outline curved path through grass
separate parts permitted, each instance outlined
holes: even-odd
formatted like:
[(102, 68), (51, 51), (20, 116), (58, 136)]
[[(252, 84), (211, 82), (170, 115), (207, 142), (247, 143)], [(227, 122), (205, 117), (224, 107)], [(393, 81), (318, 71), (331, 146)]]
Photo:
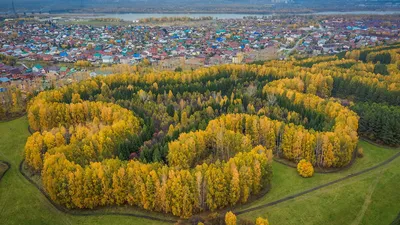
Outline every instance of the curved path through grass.
[(0, 160), (0, 182), (2, 178), (6, 173), (9, 169), (10, 168), (10, 164), (8, 162)]
[(355, 177), (371, 171), (377, 169), (390, 163), (394, 160), (400, 157), (400, 152), (398, 152), (398, 153), (391, 157), (387, 160), (374, 166), (355, 173), (352, 173), (346, 176), (318, 186), (312, 188), (293, 195), (288, 196), (275, 201), (264, 204), (251, 208), (240, 210), (235, 212), (235, 214), (239, 215), (245, 213), (257, 210), (271, 206), (293, 199), (294, 199), (301, 196), (318, 190), (335, 184)]
[[(236, 210), (240, 218), (252, 220), (260, 216), (269, 218), (271, 224), (352, 224), (355, 220), (356, 224), (389, 225), (394, 221), (400, 210), (400, 193), (398, 189), (400, 185), (400, 149), (383, 148), (361, 140), (360, 145), (364, 148), (365, 154), (364, 158), (357, 159), (351, 168), (331, 174), (316, 174), (311, 178), (305, 179), (298, 176), (296, 170), (278, 163), (273, 165), (274, 176), (270, 193), (250, 205), (246, 205)], [(371, 185), (377, 185), (372, 190)], [(365, 202), (370, 202), (366, 207)]]

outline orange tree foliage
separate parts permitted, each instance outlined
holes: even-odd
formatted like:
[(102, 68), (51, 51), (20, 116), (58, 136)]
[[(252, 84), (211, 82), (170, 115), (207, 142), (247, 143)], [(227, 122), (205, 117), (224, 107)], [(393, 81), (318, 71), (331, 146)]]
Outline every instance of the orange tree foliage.
[(235, 214), (230, 211), (226, 213), (225, 216), (225, 224), (228, 225), (236, 225), (237, 223), (237, 219)]
[[(358, 118), (355, 113), (331, 99), (326, 99), (332, 95), (333, 80), (337, 75), (333, 73), (328, 74), (297, 66), (292, 63), (274, 62), (274, 66), (268, 65), (225, 65), (199, 69), (194, 71), (149, 73), (143, 75), (129, 68), (119, 70), (120, 74), (92, 79), (62, 87), (57, 90), (42, 92), (28, 104), (28, 117), (31, 128), (36, 131), (28, 140), (25, 147), (26, 164), (34, 171), (41, 174), (44, 188), (53, 200), (70, 208), (94, 208), (99, 206), (118, 205), (126, 204), (154, 211), (169, 213), (185, 218), (202, 211), (209, 210), (213, 211), (231, 205), (248, 201), (249, 197), (258, 193), (269, 184), (272, 175), (271, 162), (273, 153), (297, 163), (303, 158), (315, 165), (323, 167), (340, 167), (349, 163), (358, 139), (357, 132)], [(168, 83), (188, 84), (192, 82), (222, 75), (235, 80), (242, 74), (251, 74), (258, 78), (266, 77), (273, 80), (260, 91), (268, 101), (273, 102), (274, 96), (289, 98), (295, 105), (318, 112), (334, 122), (331, 130), (322, 132), (304, 128), (303, 126), (271, 119), (261, 114), (253, 115), (240, 113), (220, 115), (209, 121), (205, 129), (180, 134), (177, 139), (168, 142), (167, 164), (157, 163), (144, 163), (136, 160), (124, 161), (117, 158), (116, 147), (133, 134), (138, 134), (141, 129), (139, 120), (128, 110), (113, 103), (112, 88), (122, 83), (129, 91), (142, 84), (147, 84), (154, 89), (164, 88), (167, 101), (177, 98), (168, 87)], [(178, 124), (169, 126), (168, 134), (187, 125), (191, 117), (188, 110), (178, 115), (172, 107), (170, 114)], [(157, 99), (158, 104), (163, 104), (160, 96), (155, 97), (152, 92), (139, 89), (137, 93), (140, 103)], [(231, 96), (216, 95), (216, 103), (222, 106), (228, 102), (238, 105), (242, 104), (242, 99), (236, 99), (233, 92)], [(213, 115), (217, 112), (207, 106), (207, 115)], [(250, 105), (253, 114), (261, 107)], [(185, 109), (186, 102), (180, 101), (179, 108)], [(204, 104), (204, 100), (198, 98), (199, 105)], [(299, 114), (292, 113), (293, 118)]]
[[(210, 126), (217, 124), (219, 129), (182, 134), (178, 141), (170, 143), (171, 153), (169, 166), (158, 163), (145, 164), (138, 161), (122, 161), (114, 157), (117, 144), (122, 142), (129, 134), (139, 132), (139, 120), (129, 111), (111, 103), (82, 101), (73, 101), (69, 104), (63, 102), (71, 92), (69, 88), (41, 93), (30, 103), (28, 116), (30, 125), (36, 131), (28, 140), (25, 147), (25, 157), (27, 165), (34, 171), (41, 173), (43, 186), (53, 200), (70, 208), (94, 208), (99, 206), (128, 204), (141, 207), (145, 209), (169, 213), (186, 218), (197, 212), (205, 210), (215, 210), (239, 202), (246, 202), (251, 194), (256, 194), (267, 185), (272, 175), (271, 170), (272, 151), (252, 143), (251, 136), (218, 125), (219, 121), (211, 122)], [(207, 159), (205, 154), (215, 154), (214, 160)], [(80, 99), (76, 93), (71, 95), (71, 99)], [(207, 152), (206, 148), (214, 148), (215, 152)], [(174, 155), (174, 147), (181, 155)], [(174, 157), (179, 159), (175, 164)], [(180, 161), (184, 156), (188, 159)]]
[(311, 163), (303, 159), (298, 163), (297, 168), (297, 170), (299, 174), (303, 177), (309, 177), (313, 176), (314, 170), (314, 169)]
[(256, 219), (255, 225), (269, 225), (269, 221), (266, 219), (259, 217)]
[(331, 100), (323, 99), (315, 95), (305, 93), (307, 88), (303, 81), (298, 78), (292, 79), (283, 79), (275, 81), (269, 83), (263, 88), (263, 92), (268, 95), (275, 95), (282, 96), (291, 100), (296, 105), (300, 105), (306, 109), (311, 109), (327, 116), (330, 120), (334, 121), (333, 130), (325, 132), (319, 132), (307, 130), (300, 126), (296, 126), (292, 124), (284, 125), (282, 135), (282, 140), (275, 149), (285, 158), (297, 162), (301, 159), (305, 159), (320, 167), (340, 167), (346, 165), (350, 162), (354, 150), (358, 141), (357, 131), (358, 127), (358, 118), (357, 114), (338, 103)]

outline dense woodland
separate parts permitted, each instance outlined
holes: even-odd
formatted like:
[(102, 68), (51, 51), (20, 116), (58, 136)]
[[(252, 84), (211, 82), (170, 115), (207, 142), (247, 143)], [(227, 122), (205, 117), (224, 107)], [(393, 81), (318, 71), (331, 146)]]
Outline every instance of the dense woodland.
[[(310, 163), (300, 169), (308, 172), (311, 166), (328, 169), (346, 166), (351, 162), (360, 135), (385, 144), (398, 145), (399, 133), (400, 74), (399, 70), (400, 48), (395, 46), (348, 52), (342, 60), (336, 56), (320, 57), (301, 60), (265, 62), (261, 65), (224, 65), (190, 71), (153, 73), (134, 70), (127, 66), (117, 66), (115, 75), (94, 78), (57, 89), (40, 93), (28, 104), (28, 117), (31, 128), (36, 131), (28, 140), (25, 147), (26, 166), (34, 173), (41, 174), (43, 186), (53, 200), (69, 208), (94, 208), (100, 206), (127, 204), (154, 211), (169, 213), (186, 218), (203, 211), (214, 211), (225, 207), (247, 202), (252, 195), (257, 195), (268, 187), (272, 176), (271, 159), (276, 157), (296, 163)], [(377, 73), (377, 64), (384, 65), (388, 74)]]
[(361, 118), (359, 122), (359, 133), (367, 138), (376, 142), (394, 146), (400, 146), (400, 106), (391, 106), (385, 103), (384, 104), (378, 103), (370, 103), (366, 102), (364, 103), (360, 102), (351, 107)]

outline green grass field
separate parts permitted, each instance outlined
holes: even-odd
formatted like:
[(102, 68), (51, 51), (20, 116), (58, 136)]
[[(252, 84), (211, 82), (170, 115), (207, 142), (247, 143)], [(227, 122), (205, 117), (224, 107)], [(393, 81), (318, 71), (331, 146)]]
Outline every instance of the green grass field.
[[(276, 205), (242, 214), (240, 217), (252, 220), (260, 216), (269, 218), (271, 224), (369, 224), (373, 225), (384, 224), (389, 225), (396, 217), (400, 210), (400, 192), (397, 190), (400, 185), (400, 169), (398, 166), (400, 162), (400, 157), (387, 165), (361, 175), (299, 197)], [(332, 174), (316, 174), (311, 178), (305, 179), (298, 176), (295, 169), (278, 164), (273, 164), (274, 174), (271, 191), (263, 198), (243, 208), (250, 208), (276, 200), (286, 196), (300, 192), (359, 171), (377, 164), (394, 155), (398, 151), (389, 149), (380, 148), (363, 141), (359, 142), (363, 147), (365, 151), (365, 157), (357, 160), (353, 166), (347, 170)]]
[(4, 173), (5, 173), (8, 168), (9, 167), (5, 164), (1, 162), (0, 163), (0, 177), (2, 177)]
[[(277, 205), (253, 211), (239, 215), (239, 217), (254, 221), (257, 216), (268, 217), (271, 225), (302, 224), (369, 224), (373, 225), (384, 224), (390, 224), (400, 212), (400, 193), (398, 189), (400, 185), (400, 167), (396, 166), (400, 164), (400, 157), (389, 164), (367, 173), (282, 203)], [(75, 216), (63, 213), (54, 208), (42, 194), (19, 173), (18, 166), (23, 157), (23, 149), (26, 139), (29, 135), (27, 128), (27, 119), (24, 117), (10, 122), (0, 123), (0, 159), (11, 163), (11, 168), (0, 182), (0, 224), (140, 224), (162, 224), (161, 222), (126, 216)], [(346, 170), (331, 174), (316, 174), (311, 178), (306, 179), (299, 177), (295, 169), (273, 162), (274, 175), (272, 183), (272, 188), (268, 194), (256, 201), (234, 209), (238, 211), (267, 203), (311, 188), (365, 169), (384, 161), (399, 151), (375, 146), (360, 140), (360, 144), (364, 149), (365, 156), (361, 159), (357, 159), (353, 166)], [(116, 210), (112, 209), (102, 210), (102, 212), (114, 211), (125, 212), (132, 209), (121, 208)], [(134, 210), (135, 214), (160, 215)]]

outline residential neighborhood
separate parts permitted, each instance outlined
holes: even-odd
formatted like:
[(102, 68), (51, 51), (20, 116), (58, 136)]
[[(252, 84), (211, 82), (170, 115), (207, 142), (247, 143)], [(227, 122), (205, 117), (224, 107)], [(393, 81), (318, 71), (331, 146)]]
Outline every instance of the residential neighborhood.
[(41, 84), (40, 89), (44, 89), (58, 80), (69, 79), (75, 72), (83, 70), (74, 64), (78, 61), (88, 62), (94, 68), (106, 65), (119, 64), (134, 65), (146, 59), (156, 68), (173, 70), (177, 68), (189, 69), (220, 64), (235, 63), (249, 63), (261, 60), (278, 59), (285, 59), (291, 56), (302, 57), (325, 54), (333, 54), (352, 49), (375, 45), (395, 42), (399, 40), (399, 34), (400, 20), (395, 16), (302, 16), (262, 16), (246, 17), (242, 19), (214, 19), (210, 21), (201, 21), (190, 26), (177, 25), (171, 26), (141, 24), (137, 21), (133, 21), (127, 25), (110, 25), (98, 26), (69, 23), (71, 19), (59, 17), (53, 17), (21, 19), (7, 19), (1, 22), (0, 31), (0, 56), (16, 58), (16, 62), (9, 63), (0, 61), (0, 86), (4, 87), (11, 82), (20, 87), (26, 87), (26, 83), (33, 80), (35, 85)]

